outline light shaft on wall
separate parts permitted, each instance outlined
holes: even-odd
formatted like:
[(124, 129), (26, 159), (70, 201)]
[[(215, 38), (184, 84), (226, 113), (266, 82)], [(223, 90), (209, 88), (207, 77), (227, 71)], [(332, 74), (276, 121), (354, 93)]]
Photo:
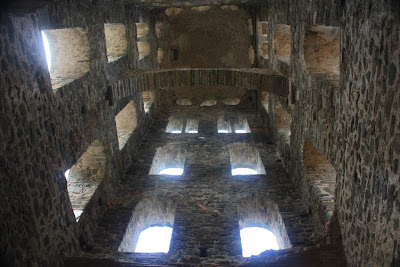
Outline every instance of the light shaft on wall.
[(48, 67), (49, 73), (51, 70), (51, 56), (49, 43), (47, 38), (44, 32), (42, 30), (41, 33), (43, 41), (45, 52), (46, 59)]

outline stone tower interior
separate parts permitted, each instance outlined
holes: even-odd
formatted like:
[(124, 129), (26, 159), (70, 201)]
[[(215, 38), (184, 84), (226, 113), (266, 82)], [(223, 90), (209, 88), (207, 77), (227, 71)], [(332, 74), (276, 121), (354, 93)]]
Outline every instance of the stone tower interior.
[[(1, 70), (0, 103), (0, 266), (364, 266), (400, 266), (400, 89), (400, 6), (397, 0), (119, 0), (17, 0), (2, 2), (0, 17), (0, 52)], [(245, 257), (241, 231), (253, 227), (267, 229), (274, 235), (279, 249), (268, 250), (250, 257)], [(138, 241), (142, 232), (153, 227), (172, 227), (168, 252), (138, 252)], [(150, 242), (159, 243), (156, 236)]]

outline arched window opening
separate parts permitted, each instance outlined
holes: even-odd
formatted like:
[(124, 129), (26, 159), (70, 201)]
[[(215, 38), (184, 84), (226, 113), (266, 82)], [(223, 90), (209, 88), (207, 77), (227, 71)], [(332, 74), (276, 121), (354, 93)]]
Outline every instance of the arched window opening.
[(276, 26), (275, 24), (274, 39), (274, 48), (275, 54), (278, 58), (289, 61), (290, 60), (291, 50), (291, 29), (289, 25), (281, 24), (277, 24)]
[(156, 227), (150, 227), (142, 231), (139, 236), (138, 242), (136, 247), (135, 252), (140, 253), (168, 253), (172, 234), (173, 228), (169, 227), (163, 226), (165, 227), (154, 226)]
[(45, 31), (41, 31), (42, 38), (44, 46), (45, 52), (46, 60), (48, 67), (48, 71), (51, 72), (51, 54), (49, 42), (45, 33), (43, 32)]
[(135, 104), (132, 99), (115, 117), (119, 147), (120, 150), (124, 147), (137, 125), (137, 121), (136, 108)]
[(286, 110), (281, 103), (277, 100), (278, 101), (275, 101), (274, 109), (275, 113), (274, 112), (275, 118), (275, 124), (277, 131), (278, 137), (283, 139), (283, 141), (289, 144), (290, 142), (291, 130), (292, 118), (291, 116)]
[(317, 148), (310, 141), (306, 140), (303, 147), (303, 157), (305, 172), (306, 180), (310, 187), (313, 189), (308, 191), (313, 195), (309, 196), (313, 199), (318, 199), (320, 203), (319, 211), (315, 210), (314, 214), (321, 214), (324, 221), (329, 220), (333, 212), (335, 207), (334, 194), (336, 186), (336, 171), (330, 163), (323, 154), (319, 152)]
[(154, 91), (150, 90), (146, 91), (143, 91), (142, 94), (143, 101), (145, 113), (148, 113), (151, 107), (154, 102)]
[(90, 70), (90, 47), (86, 31), (82, 28), (71, 28), (51, 30), (45, 30), (41, 31), (44, 44), (47, 62), (53, 90), (57, 89), (85, 75)]
[(78, 221), (85, 208), (86, 204), (90, 201), (92, 197), (95, 193), (98, 187), (103, 180), (106, 173), (106, 157), (103, 146), (98, 140), (94, 141), (71, 168), (65, 172), (65, 176), (67, 179), (67, 187), (69, 196), (76, 219)]
[(257, 24), (257, 28), (258, 48), (258, 55), (265, 59), (268, 59), (268, 22), (263, 21), (259, 21)]
[(180, 196), (172, 193), (167, 193), (163, 191), (155, 191), (140, 201), (136, 206), (134, 210), (121, 243), (119, 247), (118, 251), (123, 252), (150, 253), (168, 253), (173, 233), (173, 228), (177, 202), (180, 198)]
[(152, 165), (149, 174), (152, 175), (176, 175), (178, 176), (183, 174), (186, 154), (186, 149), (180, 145), (170, 144), (162, 147), (158, 148), (155, 155), (153, 159)]
[(262, 252), (269, 250), (279, 250), (279, 248), (275, 235), (267, 229), (259, 227), (246, 227), (241, 230), (240, 233), (242, 248), (242, 253), (243, 257), (248, 257), (258, 255)]
[(105, 37), (106, 43), (106, 47), (108, 62), (113, 62), (119, 59), (127, 54), (127, 46), (126, 33), (126, 29), (124, 24), (116, 23), (108, 23), (104, 25)]
[(235, 143), (230, 145), (229, 146), (230, 159), (231, 167), (231, 171), (232, 175), (258, 175), (265, 174), (265, 170), (262, 162), (257, 148), (252, 145), (245, 143)]
[(276, 203), (265, 197), (247, 197), (238, 202), (238, 212), (239, 224), (242, 247), (242, 252), (244, 257), (248, 257), (253, 255), (257, 255), (266, 250), (275, 249), (273, 250), (286, 249), (292, 247), (283, 219)]
[(324, 74), (330, 76), (339, 76), (340, 58), (340, 28), (320, 25), (315, 25), (310, 27), (309, 31), (306, 31), (304, 43), (304, 57), (308, 71), (311, 73), (320, 74)]

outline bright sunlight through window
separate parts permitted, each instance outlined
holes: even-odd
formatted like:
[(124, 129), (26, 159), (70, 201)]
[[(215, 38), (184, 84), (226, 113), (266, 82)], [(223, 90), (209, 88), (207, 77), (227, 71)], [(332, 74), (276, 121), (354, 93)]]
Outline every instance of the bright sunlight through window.
[(65, 171), (64, 175), (65, 174), (66, 181), (67, 180), (68, 182), (70, 171), (70, 169), (66, 170), (68, 171)]
[(249, 257), (254, 255), (258, 255), (262, 252), (266, 250), (279, 250), (279, 246), (278, 246), (276, 238), (274, 234), (266, 229), (258, 227), (246, 227), (248, 228), (243, 228), (240, 232), (242, 248), (243, 257)]
[(181, 168), (167, 168), (159, 172), (160, 175), (182, 175), (183, 173), (183, 169)]
[(149, 227), (141, 232), (138, 241), (135, 252), (148, 253), (158, 253), (156, 252), (168, 253), (170, 244), (171, 237), (173, 229), (170, 227)]
[(232, 169), (232, 175), (257, 175), (257, 171), (253, 170), (255, 169), (247, 168), (234, 168), (236, 169)]
[(235, 130), (235, 133), (249, 133), (245, 130)]
[(73, 210), (77, 223), (79, 221), (81, 216), (83, 212), (83, 210)]
[(46, 59), (48, 67), (49, 73), (51, 69), (51, 59), (50, 48), (48, 40), (44, 32), (42, 30), (41, 32), (44, 45)]

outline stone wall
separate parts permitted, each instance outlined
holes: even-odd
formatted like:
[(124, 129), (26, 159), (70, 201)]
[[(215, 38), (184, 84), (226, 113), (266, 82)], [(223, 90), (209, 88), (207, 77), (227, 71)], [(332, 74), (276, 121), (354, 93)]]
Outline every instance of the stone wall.
[[(312, 249), (323, 237), (318, 233), (297, 189), (289, 179), (269, 136), (265, 133), (264, 126), (254, 111), (255, 105), (250, 106), (243, 101), (236, 106), (216, 106), (206, 107), (198, 105), (180, 106), (173, 103), (158, 116), (151, 129), (150, 134), (144, 138), (141, 153), (142, 157), (134, 161), (122, 180), (117, 194), (113, 198), (113, 205), (108, 208), (97, 230), (89, 251), (80, 257), (73, 258), (68, 261), (69, 266), (79, 263), (95, 265), (97, 259), (102, 258), (103, 262), (110, 260), (116, 264), (127, 262), (136, 265), (224, 265), (235, 266), (249, 264), (264, 264), (268, 263), (272, 266), (281, 259), (297, 253), (301, 250)], [(129, 251), (139, 230), (149, 225), (173, 225), (173, 231), (169, 254), (124, 253), (119, 251)], [(266, 252), (257, 257), (243, 258), (241, 254), (240, 228), (249, 226), (264, 226), (272, 230), (278, 237), (282, 250)], [(258, 150), (261, 163), (265, 169), (265, 174), (255, 175), (231, 176), (230, 145), (236, 143), (247, 143)], [(155, 175), (150, 173), (157, 151), (166, 145), (179, 145), (187, 150), (183, 176)], [(178, 113), (199, 118), (199, 134), (172, 134), (165, 131), (168, 121), (168, 115)], [(218, 134), (217, 129), (217, 118), (226, 114), (246, 117), (252, 134)], [(336, 258), (315, 256), (325, 266), (342, 266), (343, 262), (336, 250), (331, 248), (330, 253)], [(84, 259), (93, 259), (88, 264)], [(150, 221), (147, 214), (152, 214)], [(170, 218), (174, 216), (173, 224)]]
[[(288, 78), (292, 88), (297, 88), (296, 98), (290, 97), (289, 111), (293, 119), (290, 142), (290, 154), (283, 158), (293, 181), (300, 185), (314, 215), (316, 223), (320, 222), (319, 230), (328, 232), (328, 239), (332, 237), (332, 225), (326, 227), (325, 219), (318, 215), (316, 205), (309, 196), (303, 160), (303, 144), (308, 138), (337, 171), (335, 199), (335, 214), (333, 218), (338, 220), (347, 261), (350, 266), (388, 266), (399, 263), (399, 195), (399, 154), (397, 150), (399, 129), (399, 44), (399, 7), (395, 0), (378, 3), (371, 1), (306, 1), (263, 1), (263, 5), (258, 15), (258, 20), (268, 22), (269, 32), (269, 43), (273, 42), (276, 25), (285, 24), (291, 26), (291, 54), (289, 63), (282, 61), (275, 52), (273, 47), (269, 46), (269, 60), (258, 54), (257, 59), (259, 68), (271, 68), (278, 71)], [(313, 29), (323, 28), (338, 27), (340, 38), (340, 50), (336, 57), (340, 62), (340, 77), (324, 71), (320, 72), (310, 71), (307, 65), (307, 37)], [(318, 58), (320, 70), (330, 69), (332, 51), (328, 49), (324, 54), (328, 59)], [(325, 46), (318, 47), (318, 43), (314, 41), (311, 46), (324, 51)], [(273, 127), (273, 115), (269, 115), (270, 119), (266, 120), (269, 126)], [(280, 153), (285, 154), (285, 150), (277, 146)]]
[[(65, 256), (78, 254), (87, 244), (108, 202), (109, 193), (113, 191), (118, 183), (118, 179), (127, 167), (122, 153), (129, 153), (133, 158), (138, 139), (147, 131), (152, 119), (154, 106), (148, 114), (144, 113), (141, 91), (135, 90), (121, 99), (115, 99), (110, 87), (127, 68), (154, 68), (156, 60), (154, 55), (139, 63), (135, 46), (135, 30), (130, 20), (135, 19), (150, 20), (146, 12), (105, 1), (55, 1), (48, 8), (37, 13), (33, 8), (30, 14), (25, 12), (4, 13), (2, 9), (0, 46), (1, 76), (0, 107), (1, 119), (0, 174), (1, 178), (0, 193), (0, 212), (1, 232), (0, 251), (1, 261), (7, 264), (42, 266), (57, 266), (61, 264)], [(90, 54), (90, 60), (88, 72), (82, 76), (54, 90), (47, 67), (40, 30), (70, 29), (79, 26), (87, 36)], [(105, 168), (105, 177), (88, 203), (80, 220), (76, 223), (68, 193), (64, 172), (72, 166), (96, 139), (103, 146), (106, 159)], [(114, 117), (129, 100), (134, 100), (138, 110), (138, 126), (125, 146), (131, 152), (125, 152), (118, 149), (117, 134)], [(121, 23), (125, 24), (128, 47), (127, 55), (111, 63), (107, 63), (104, 23)], [(137, 13), (141, 16), (130, 16)], [(43, 19), (43, 13), (47, 18)]]
[[(399, 264), (400, 216), (399, 172), (400, 148), (399, 115), (400, 111), (399, 80), (399, 6), (395, 0), (371, 1), (263, 0), (260, 6), (248, 7), (228, 6), (220, 7), (228, 13), (239, 9), (248, 12), (254, 32), (256, 21), (265, 21), (268, 33), (264, 36), (246, 39), (253, 47), (257, 40), (269, 41), (262, 56), (256, 48), (254, 65), (260, 69), (158, 69), (163, 47), (157, 10), (166, 5), (186, 6), (183, 1), (157, 3), (137, 2), (136, 6), (117, 1), (67, 1), (55, 0), (45, 10), (35, 11), (36, 3), (27, 9), (13, 6), (10, 13), (0, 12), (0, 59), (1, 63), (0, 110), (0, 200), (0, 255), (3, 262), (19, 265), (56, 266), (61, 264), (64, 256), (76, 255), (85, 249), (93, 247), (93, 233), (103, 213), (107, 211), (98, 232), (112, 235), (107, 242), (96, 237), (98, 250), (112, 258), (122, 257), (104, 248), (117, 248), (137, 203), (158, 183), (158, 189), (171, 190), (189, 201), (177, 206), (175, 218), (176, 235), (171, 256), (157, 258), (151, 257), (121, 256), (140, 263), (176, 263), (198, 263), (200, 247), (207, 247), (209, 255), (225, 254), (224, 259), (208, 258), (202, 263), (231, 264), (262, 263), (272, 260), (264, 255), (251, 262), (235, 256), (240, 254), (236, 205), (249, 194), (272, 195), (283, 218), (292, 227), (286, 227), (291, 244), (296, 247), (315, 245), (321, 236), (333, 243), (341, 238), (349, 266), (371, 265), (386, 266)], [(176, 181), (144, 180), (155, 149), (171, 137), (162, 132), (171, 105), (180, 96), (197, 104), (186, 96), (200, 87), (236, 88), (269, 92), (268, 111), (259, 107), (265, 122), (262, 126), (253, 116), (256, 99), (261, 100), (260, 94), (249, 92), (239, 96), (243, 110), (249, 117), (250, 130), (257, 129), (256, 134), (248, 139), (257, 144), (261, 152), (261, 158), (285, 177), (284, 182), (276, 177), (265, 183), (258, 179), (247, 184), (228, 178), (229, 160), (227, 149), (215, 151), (221, 145), (219, 137), (213, 135), (215, 117), (200, 116), (199, 131), (211, 137), (211, 147), (206, 146), (200, 139), (188, 141), (188, 172), (205, 179), (199, 182), (190, 179), (184, 182), (186, 187), (197, 186), (200, 191), (190, 189), (182, 192)], [(40, 30), (59, 30), (79, 27), (86, 36), (89, 56), (84, 57), (89, 65), (84, 71), (55, 90), (46, 65)], [(106, 159), (105, 178), (86, 207), (81, 220), (76, 224), (63, 172), (72, 166), (96, 139), (103, 146)], [(308, 139), (336, 172), (333, 216), (328, 216), (310, 190), (306, 175), (303, 146)], [(125, 24), (127, 47), (126, 55), (108, 64), (104, 28), (105, 23)], [(139, 123), (124, 147), (119, 150), (115, 116), (133, 99)], [(280, 134), (276, 122), (275, 105), (278, 101), (291, 116), (290, 139)], [(146, 37), (150, 50), (149, 56), (139, 59), (136, 23), (147, 23), (149, 30)], [(193, 239), (184, 239), (188, 230), (187, 219), (209, 230), (211, 235), (206, 237), (194, 230)], [(146, 114), (143, 101), (143, 91), (154, 90), (154, 103)], [(110, 197), (120, 183), (129, 185), (117, 200)], [(159, 118), (150, 139), (140, 142), (152, 125), (154, 115)], [(222, 199), (220, 207), (204, 200), (203, 194), (212, 199)], [(196, 7), (193, 12), (208, 11), (199, 2), (191, 1)], [(288, 189), (290, 193), (286, 199), (274, 194)], [(218, 101), (213, 115), (221, 113), (222, 102)], [(298, 252), (297, 248), (285, 252), (290, 263), (292, 254)], [(221, 237), (229, 244), (215, 242), (213, 235)], [(331, 253), (323, 248), (317, 252), (318, 257)], [(139, 144), (146, 144), (145, 154), (139, 154)], [(208, 175), (208, 171), (218, 172), (223, 169), (223, 176)], [(197, 106), (188, 108), (196, 115), (200, 114)], [(229, 235), (213, 223), (225, 225)], [(310, 49), (310, 43), (321, 46), (319, 50)], [(229, 142), (244, 141), (239, 137), (232, 137)], [(281, 159), (291, 178), (278, 163)], [(274, 154), (273, 141), (281, 158)], [(251, 58), (251, 48), (243, 53)], [(227, 182), (223, 186), (213, 179)], [(259, 182), (266, 187), (258, 191)], [(124, 203), (128, 195), (136, 195)], [(265, 125), (270, 135), (264, 135)], [(151, 11), (144, 6), (157, 7)], [(217, 156), (218, 160), (211, 160), (211, 155)], [(287, 44), (290, 38), (290, 55)], [(316, 55), (314, 51), (326, 51)]]
[(245, 8), (236, 6), (216, 5), (206, 6), (182, 8), (170, 8), (153, 11), (157, 19), (157, 23), (159, 31), (158, 37), (159, 45), (159, 49), (163, 55), (160, 59), (160, 64), (162, 68), (247, 68), (252, 67), (254, 58), (252, 20), (250, 12)]

